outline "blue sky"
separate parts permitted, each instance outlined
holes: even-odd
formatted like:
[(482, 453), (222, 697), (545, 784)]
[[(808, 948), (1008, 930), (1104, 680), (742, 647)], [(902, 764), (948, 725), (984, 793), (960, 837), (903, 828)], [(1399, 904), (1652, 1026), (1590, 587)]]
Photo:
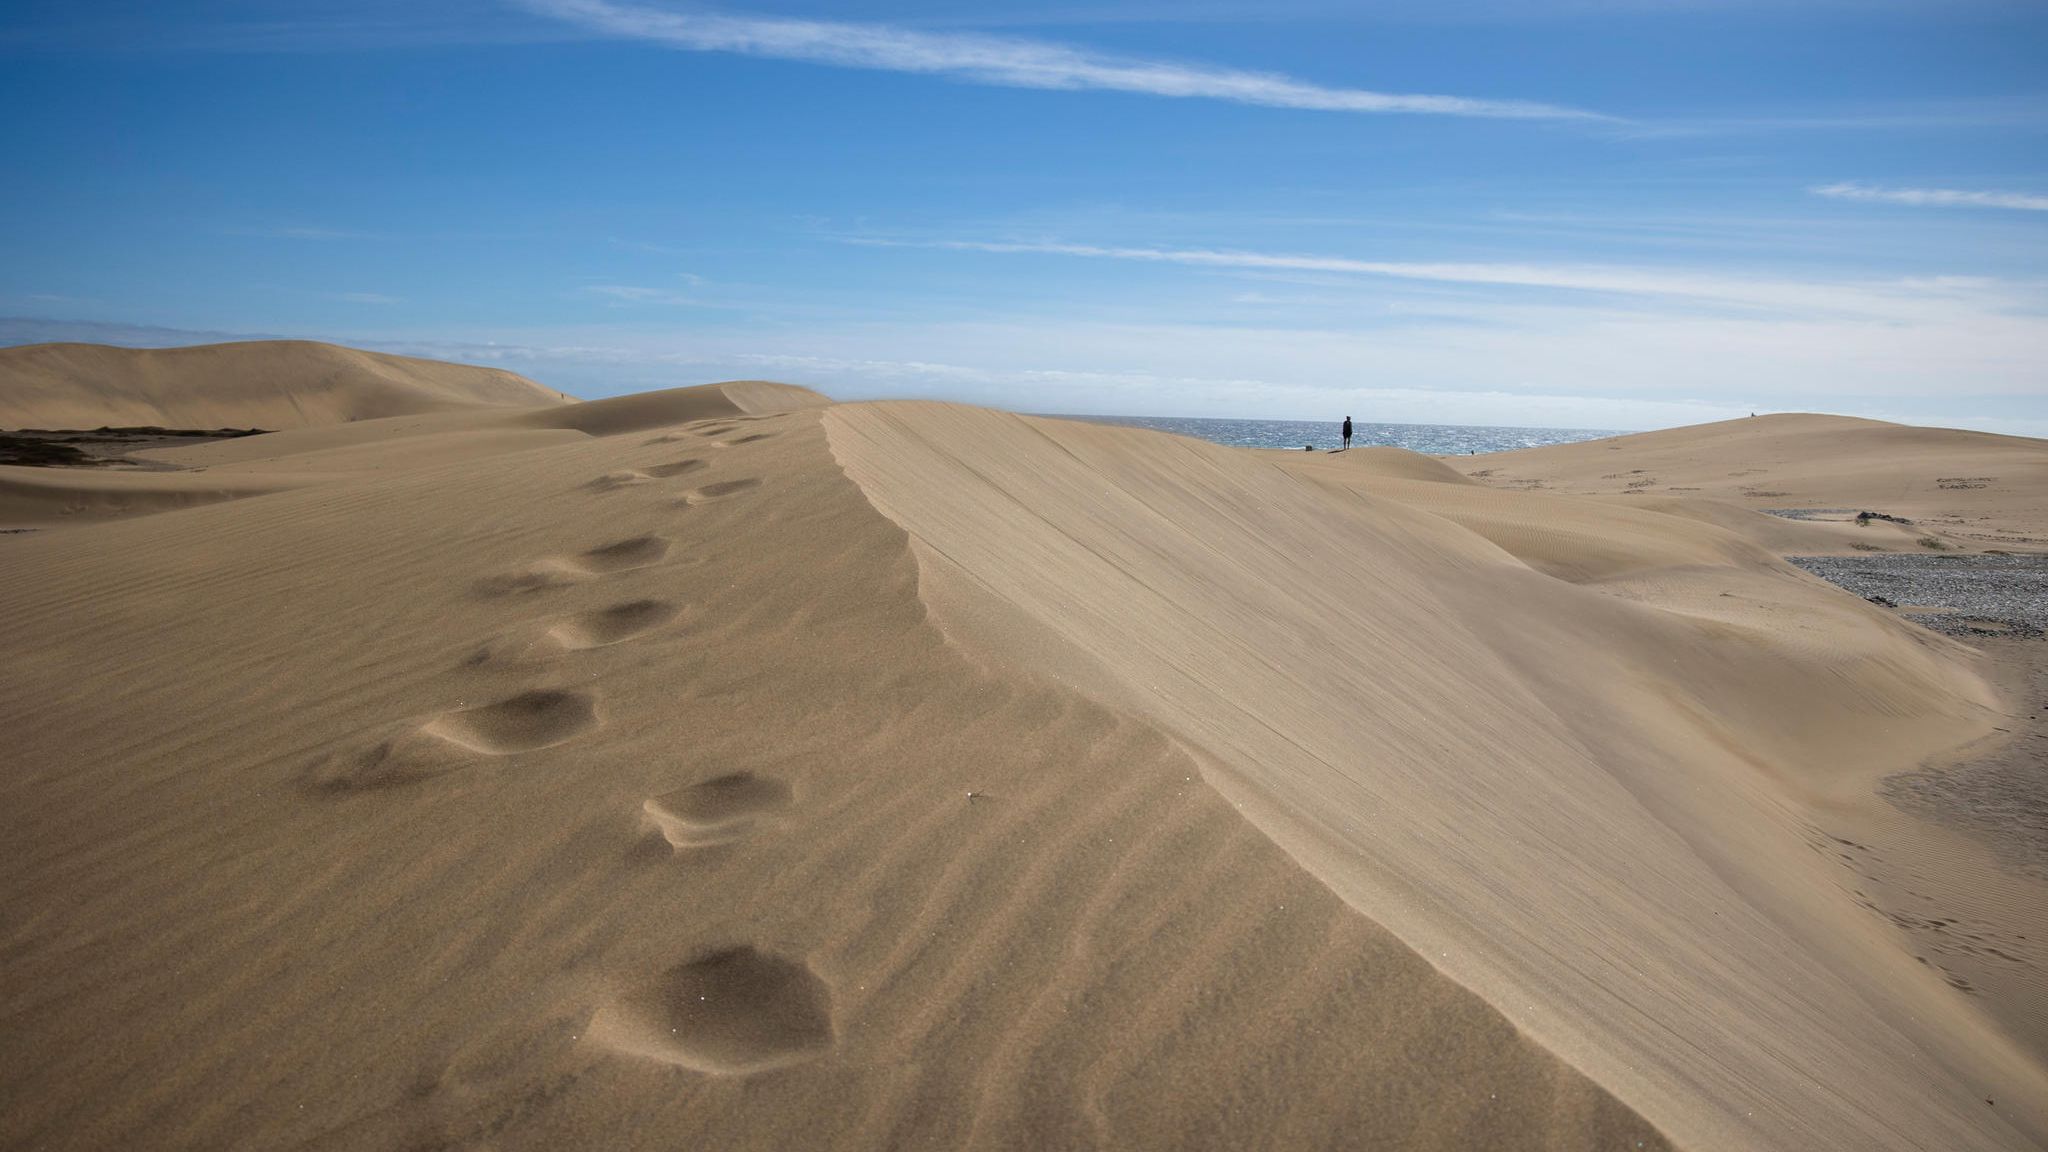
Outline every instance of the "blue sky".
[(1046, 411), (1650, 428), (1759, 411), (1817, 410), (2048, 435), (2048, 4), (2038, 0), (1490, 0), (1079, 2), (1033, 6), (922, 0), (708, 6), (617, 0), (13, 2), (0, 15), (0, 147), (11, 157), (0, 200), (0, 342), (74, 338), (160, 345), (239, 336), (300, 336), (499, 365), (587, 397), (740, 376), (794, 380), (843, 398), (930, 396)]

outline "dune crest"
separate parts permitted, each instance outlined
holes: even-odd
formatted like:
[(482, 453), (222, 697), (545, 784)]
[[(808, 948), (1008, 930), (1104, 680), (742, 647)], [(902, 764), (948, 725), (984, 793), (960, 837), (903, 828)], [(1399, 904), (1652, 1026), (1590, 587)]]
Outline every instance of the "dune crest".
[(0, 349), (0, 428), (93, 428), (103, 426), (282, 429), (478, 407), (535, 407), (574, 403), (568, 396), (506, 371), (360, 350), (309, 341), (279, 339), (151, 350), (87, 344), (42, 344)]
[(1915, 551), (1917, 539), (1931, 534), (1961, 547), (2048, 549), (2048, 504), (2038, 497), (2048, 486), (2048, 441), (1964, 430), (1908, 426), (1856, 418), (1811, 414), (1775, 414), (1572, 444), (1555, 445), (1453, 460), (1458, 469), (1486, 484), (1628, 498), (1708, 498), (1752, 509), (1815, 508), (1880, 512), (1912, 519), (1911, 531), (1880, 521), (1855, 534), (1839, 533), (1831, 551), (1845, 551), (1851, 541), (1885, 551)]
[[(316, 412), (328, 410), (251, 376), (221, 388), (177, 378), (165, 385), (181, 398), (165, 410), (241, 426), (282, 427), (272, 434), (138, 451), (135, 458), (179, 470), (142, 472), (0, 466), (0, 527), (45, 527), (133, 516), (430, 464), (453, 467), (539, 447), (660, 430), (656, 442), (713, 450), (756, 441), (768, 433), (743, 431), (753, 422), (827, 402), (810, 389), (762, 381), (739, 381), (683, 387), (583, 402), (527, 395), (539, 386), (508, 376), (511, 400), (449, 404), (428, 392), (409, 393), (401, 414), (345, 421), (275, 421), (279, 402)], [(122, 420), (125, 409), (104, 394), (120, 380), (101, 386), (90, 380), (69, 379), (51, 384), (52, 395), (63, 396), (74, 411), (93, 425)], [(681, 455), (637, 469), (613, 469), (589, 480), (592, 492), (681, 475), (705, 466), (702, 455)], [(420, 372), (463, 380), (488, 370), (418, 360)], [(374, 358), (372, 354), (310, 344), (315, 359), (331, 353)], [(233, 362), (288, 354), (266, 346)]]
[(1798, 574), (1750, 541), (1700, 522), (1405, 477), (1331, 458), (1245, 453), (1174, 438), (948, 405), (843, 405), (825, 414), (835, 454), (879, 509), (911, 533), (940, 624), (970, 651), (1065, 677), (1156, 721), (1202, 758), (1209, 779), (1317, 878), (1687, 1146), (1763, 1148), (2018, 1147), (2042, 1132), (2048, 1077), (1858, 909), (1807, 844), (1816, 812), (1867, 794), (1876, 776), (1986, 732), (1996, 699), (1955, 648)]

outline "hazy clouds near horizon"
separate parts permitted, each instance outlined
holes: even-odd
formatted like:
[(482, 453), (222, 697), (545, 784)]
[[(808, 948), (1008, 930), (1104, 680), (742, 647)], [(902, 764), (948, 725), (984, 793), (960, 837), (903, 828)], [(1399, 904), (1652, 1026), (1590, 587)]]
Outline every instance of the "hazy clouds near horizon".
[(178, 8), (104, 2), (18, 9), (0, 22), (12, 155), (44, 157), (1, 187), (0, 339), (178, 343), (245, 335), (301, 336), (500, 365), (585, 396), (746, 375), (791, 379), (841, 396), (932, 395), (1037, 410), (1296, 418), (1350, 410), (1388, 421), (1643, 428), (1770, 410), (1816, 410), (2048, 435), (2048, 99), (2038, 80), (2048, 12), (2009, 3), (1409, 5), (1086, 4), (1010, 14), (947, 0), (706, 8), (597, 0), (452, 0), (414, 5), (222, 0)]

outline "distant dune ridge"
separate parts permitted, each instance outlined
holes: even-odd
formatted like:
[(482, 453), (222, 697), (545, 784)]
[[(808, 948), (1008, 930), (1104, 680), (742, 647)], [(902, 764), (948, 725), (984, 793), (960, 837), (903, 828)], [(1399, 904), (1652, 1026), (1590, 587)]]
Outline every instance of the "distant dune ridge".
[(1775, 414), (1589, 442), (1556, 445), (1454, 460), (1457, 468), (1495, 484), (1512, 481), (1549, 490), (1649, 498), (1704, 498), (1751, 508), (1847, 508), (1907, 516), (1938, 532), (1995, 546), (2001, 543), (2048, 548), (2048, 441), (1967, 430), (1905, 426), (1872, 420), (1819, 414)]
[(503, 370), (363, 351), (306, 340), (240, 342), (165, 349), (139, 349), (87, 344), (43, 344), (0, 349), (0, 428), (92, 428), (106, 425), (181, 428), (257, 427), (274, 430), (478, 407), (528, 407), (571, 403), (568, 396)]
[(509, 447), (621, 432), (702, 414), (774, 410), (815, 395), (773, 382), (734, 381), (683, 399), (667, 392), (580, 403), (563, 393), (501, 370), (382, 354), (305, 341), (263, 341), (149, 350), (78, 344), (47, 344), (0, 350), (0, 428), (134, 426), (178, 428), (264, 428), (282, 431), (243, 443), (202, 445), (172, 454), (194, 471), (136, 472), (0, 466), (0, 528), (46, 525), (147, 514), (302, 486), (340, 472), (456, 456), (497, 454)]
[[(1774, 552), (1882, 530), (1784, 521), (1702, 494), (1576, 496), (1499, 488), (1483, 465), (1385, 449), (1319, 454), (1242, 451), (1151, 432), (930, 403), (835, 404), (801, 387), (746, 380), (578, 404), (425, 412), (149, 452), (188, 470), (100, 478), (219, 485), (207, 506), (74, 510), (0, 542), (0, 710), (13, 764), (0, 774), (2, 978), (16, 1005), (0, 1035), (5, 1147), (984, 1148), (2025, 1149), (2048, 1137), (2048, 1057), (2026, 973), (2048, 965), (2043, 893), (1873, 798), (1882, 775), (1990, 734), (2009, 706), (1974, 654), (1790, 568)], [(1677, 432), (1583, 446), (1627, 466), (1776, 468), (1762, 422), (1708, 450)], [(1948, 925), (2012, 960), (2013, 982), (1964, 991), (1904, 926)], [(1920, 877), (1905, 909), (1853, 870), (1860, 851)], [(1946, 477), (1977, 458), (1968, 446), (1921, 463)], [(1981, 511), (2024, 520), (2037, 488)], [(1800, 467), (1825, 472), (1825, 439), (1800, 447)]]

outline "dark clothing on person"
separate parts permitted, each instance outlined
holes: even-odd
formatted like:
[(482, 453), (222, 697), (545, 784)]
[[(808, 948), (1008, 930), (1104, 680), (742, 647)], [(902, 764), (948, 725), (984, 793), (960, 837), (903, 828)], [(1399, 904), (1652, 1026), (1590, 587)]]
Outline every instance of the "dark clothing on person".
[(1342, 427), (1342, 435), (1343, 445), (1346, 449), (1349, 447), (1353, 431), (1351, 419), (1347, 416), (1343, 422)]

